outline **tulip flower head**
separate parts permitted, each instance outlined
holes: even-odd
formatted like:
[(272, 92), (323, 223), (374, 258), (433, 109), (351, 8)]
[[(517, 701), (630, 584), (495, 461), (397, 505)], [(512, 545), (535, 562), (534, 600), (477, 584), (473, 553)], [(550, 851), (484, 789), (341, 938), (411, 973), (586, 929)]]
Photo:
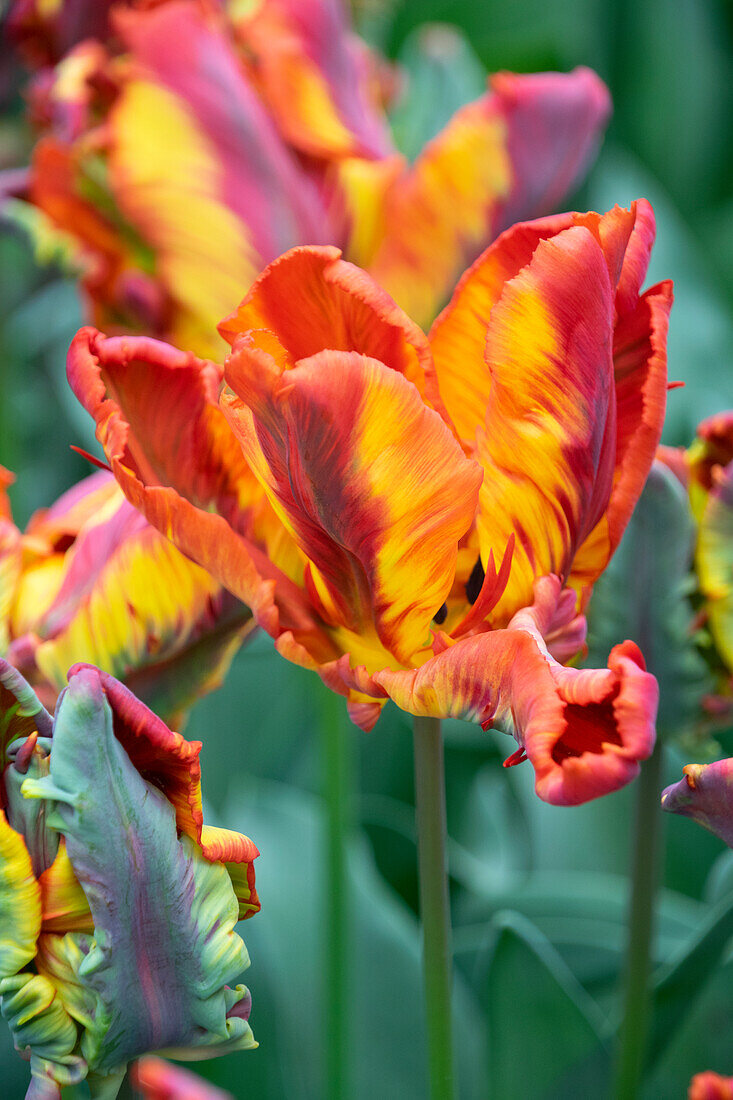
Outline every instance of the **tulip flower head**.
[(236, 650), (251, 633), (254, 625), (248, 610), (201, 568), (187, 559), (126, 501), (110, 472), (101, 471), (75, 485), (49, 508), (36, 512), (23, 533), (13, 525), (8, 505), (0, 524), (0, 651), (31, 683), (49, 709), (65, 685), (67, 668), (81, 661), (93, 663), (125, 681), (139, 695), (149, 699), (175, 724), (180, 724), (185, 710), (195, 699), (220, 683)]
[(229, 985), (250, 965), (245, 945), (233, 929), (237, 921), (259, 910), (252, 863), (258, 852), (247, 836), (202, 826), (199, 743), (184, 741), (111, 676), (85, 664), (73, 667), (53, 719), (18, 672), (0, 660), (3, 768), (0, 784), (0, 1011), (11, 1029), (17, 1051), (31, 1064), (30, 1098), (60, 1098), (62, 1088), (88, 1079), (93, 1096), (115, 1096), (128, 1062), (150, 1050), (169, 1049), (177, 1058), (206, 1057), (256, 1046), (249, 1026), (250, 996), (244, 985)]
[(607, 89), (591, 70), (525, 76), (497, 74), (484, 96), (462, 108), (410, 165), (394, 148), (384, 110), (383, 66), (351, 32), (339, 0), (268, 0), (250, 5), (221, 5), (203, 0), (169, 0), (149, 5), (117, 5), (111, 14), (115, 34), (85, 40), (37, 80), (31, 102), (44, 133), (34, 152), (27, 197), (51, 226), (62, 232), (83, 273), (83, 289), (92, 322), (109, 332), (135, 331), (158, 336), (204, 356), (220, 357), (224, 350), (215, 328), (266, 264), (297, 244), (339, 244), (347, 257), (367, 269), (413, 318), (428, 325), (449, 296), (458, 274), (510, 223), (551, 211), (581, 177), (596, 148), (611, 109)]
[(69, 382), (97, 423), (97, 434), (124, 494), (150, 521), (247, 604), (286, 658), (316, 671), (330, 688), (346, 697), (353, 721), (369, 730), (388, 696), (409, 713), (468, 718), (486, 725), (505, 718), (535, 769), (537, 792), (553, 803), (578, 803), (631, 780), (653, 745), (657, 689), (635, 644), (615, 646), (605, 670), (578, 670), (561, 667), (584, 643), (583, 603), (620, 539), (652, 462), (660, 434), (666, 395), (665, 337), (672, 288), (665, 282), (639, 295), (654, 235), (652, 209), (642, 200), (629, 210), (559, 216), (509, 229), (466, 273), (427, 338), (367, 273), (342, 260), (337, 248), (303, 247), (285, 254), (267, 268), (219, 331), (232, 347), (222, 367), (148, 338), (107, 338), (91, 329), (80, 330), (69, 352)]

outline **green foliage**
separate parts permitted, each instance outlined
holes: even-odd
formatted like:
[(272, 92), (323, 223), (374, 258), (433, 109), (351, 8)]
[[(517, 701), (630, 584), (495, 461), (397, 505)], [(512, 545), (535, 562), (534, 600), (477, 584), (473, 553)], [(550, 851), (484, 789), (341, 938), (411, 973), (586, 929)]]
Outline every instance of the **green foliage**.
[(620, 546), (605, 573), (595, 588), (591, 603), (588, 664), (594, 667), (602, 665), (610, 647), (628, 637), (640, 646), (650, 671), (656, 676), (660, 687), (658, 730), (662, 736), (684, 733), (699, 713), (702, 696), (710, 689), (705, 666), (695, 647), (692, 626), (693, 612), (685, 593), (692, 561), (693, 526), (685, 492), (676, 477), (659, 463), (653, 469)]

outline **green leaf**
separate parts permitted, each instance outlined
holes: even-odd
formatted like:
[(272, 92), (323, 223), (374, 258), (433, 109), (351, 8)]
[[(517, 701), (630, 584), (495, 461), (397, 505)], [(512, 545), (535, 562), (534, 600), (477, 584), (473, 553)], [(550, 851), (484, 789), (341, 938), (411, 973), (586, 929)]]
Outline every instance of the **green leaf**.
[(667, 1047), (674, 1038), (676, 1029), (683, 1023), (694, 1001), (720, 966), (725, 956), (727, 946), (733, 934), (733, 892), (714, 907), (692, 936), (678, 960), (665, 967), (656, 980), (653, 992), (654, 1004), (653, 1026), (650, 1037), (649, 1056), (651, 1066), (663, 1055)]
[[(258, 888), (264, 912), (247, 925), (247, 939), (252, 959), (253, 1024), (260, 1050), (245, 1063), (229, 1058), (196, 1069), (236, 1095), (266, 1096), (275, 1100), (311, 1100), (325, 1095), (323, 1083), (324, 955), (323, 899), (325, 839), (323, 802), (309, 794), (284, 785), (260, 781), (241, 785), (226, 807), (222, 818), (234, 829), (245, 821), (262, 854), (257, 864)], [(394, 1096), (404, 1100), (424, 1100), (427, 1093), (419, 936), (416, 918), (380, 878), (363, 837), (358, 835), (349, 852), (349, 894), (353, 917), (349, 1007), (351, 1100), (373, 1100), (375, 1095)], [(485, 1092), (486, 1071), (478, 1006), (459, 974), (454, 985), (456, 1057), (462, 1097), (479, 1097)]]
[(685, 585), (691, 563), (693, 526), (686, 495), (680, 483), (667, 468), (657, 464), (652, 470), (620, 546), (606, 571), (596, 584), (589, 612), (589, 649), (587, 664), (592, 667), (602, 666), (612, 645), (628, 637), (640, 646), (650, 671), (658, 678), (660, 690), (658, 729), (665, 736), (682, 732), (696, 718), (703, 694), (710, 689), (705, 665), (692, 640), (692, 609), (685, 596)]
[(547, 940), (536, 927), (517, 913), (503, 912), (495, 918), (498, 933), (487, 977), (488, 1016), (492, 1094), (498, 1097), (542, 1097), (554, 1094), (561, 1081), (573, 1081), (573, 1090), (563, 1095), (597, 1095), (597, 1079), (591, 1092), (584, 1091), (585, 1082), (580, 1076), (582, 1063), (603, 1047), (602, 1034), (604, 1020), (597, 1006), (585, 992)]

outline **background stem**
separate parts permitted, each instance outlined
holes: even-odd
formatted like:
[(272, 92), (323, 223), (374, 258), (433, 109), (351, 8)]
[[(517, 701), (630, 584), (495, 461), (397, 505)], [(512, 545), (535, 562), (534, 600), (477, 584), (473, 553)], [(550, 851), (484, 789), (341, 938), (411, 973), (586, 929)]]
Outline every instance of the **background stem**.
[(454, 1095), (452, 1025), (451, 1011), (452, 967), (451, 932), (446, 851), (446, 821), (443, 746), (440, 721), (430, 717), (414, 717), (414, 734), (415, 793), (423, 951), (424, 987), (427, 1034), (430, 1095), (433, 1100), (451, 1100)]
[(354, 752), (354, 738), (358, 732), (348, 722), (343, 698), (325, 690), (323, 697), (321, 732), (322, 737), (323, 791), (326, 806), (325, 855), (326, 879), (325, 887), (324, 958), (324, 1005), (326, 1096), (331, 1100), (343, 1100), (350, 1095), (350, 1025), (349, 996), (352, 974), (351, 927), (351, 911), (347, 861), (348, 845), (353, 827), (353, 811), (356, 795)]
[(614, 1093), (617, 1100), (633, 1100), (637, 1096), (643, 1074), (650, 1019), (650, 973), (655, 901), (661, 858), (661, 833), (662, 815), (660, 806), (663, 747), (658, 740), (651, 757), (642, 764), (640, 777), (636, 787), (636, 808), (633, 838), (631, 894), (628, 938), (623, 989), (623, 1016), (619, 1032)]

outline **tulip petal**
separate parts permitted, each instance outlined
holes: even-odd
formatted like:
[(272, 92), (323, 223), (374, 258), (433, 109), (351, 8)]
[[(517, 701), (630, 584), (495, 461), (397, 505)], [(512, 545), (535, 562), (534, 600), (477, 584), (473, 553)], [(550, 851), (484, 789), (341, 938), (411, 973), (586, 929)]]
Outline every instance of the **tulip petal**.
[(139, 1054), (170, 1045), (195, 1048), (225, 1043), (230, 1049), (251, 1047), (254, 1043), (246, 1020), (229, 1015), (224, 985), (249, 965), (245, 945), (234, 932), (238, 908), (225, 867), (207, 862), (187, 836), (178, 841), (173, 809), (164, 795), (141, 777), (113, 731), (113, 716), (97, 670), (82, 669), (73, 676), (56, 714), (50, 777), (25, 783), (26, 797), (52, 799), (58, 828), (63, 830), (71, 863), (86, 892), (96, 931), (78, 971), (79, 980), (98, 997), (93, 1026), (85, 1031), (81, 1047), (92, 1070), (106, 1074)]
[(254, 859), (259, 855), (259, 851), (249, 838), (233, 831), (204, 825), (201, 836), (201, 846), (205, 858), (212, 862), (224, 863), (239, 904), (239, 919), (244, 920), (258, 912), (261, 907), (255, 885)]
[[(98, 686), (111, 711), (114, 735), (137, 770), (145, 780), (164, 792), (175, 811), (178, 829), (199, 843), (203, 821), (201, 799), (201, 772), (199, 758), (202, 745), (199, 741), (189, 742), (178, 733), (171, 731), (162, 720), (134, 696), (130, 690), (110, 675), (90, 665), (79, 663), (69, 670), (69, 687), (80, 692), (91, 676)], [(56, 752), (57, 737), (55, 732), (53, 744)]]
[(75, 874), (67, 853), (65, 840), (61, 836), (57, 853), (53, 863), (40, 874), (38, 881), (41, 893), (42, 907), (42, 929), (44, 933), (77, 932), (93, 932), (93, 922), (86, 896)]
[(717, 468), (714, 481), (699, 523), (696, 563), (700, 587), (705, 599), (709, 627), (717, 649), (727, 667), (733, 669), (733, 570), (731, 566), (733, 551), (733, 461), (726, 466)]
[(642, 658), (634, 644), (626, 642), (612, 650), (607, 670), (580, 670), (564, 668), (549, 655), (542, 636), (551, 626), (561, 594), (558, 578), (546, 577), (537, 582), (535, 605), (519, 612), (505, 629), (486, 632), (458, 642), (415, 670), (382, 670), (372, 677), (401, 708), (413, 714), (465, 718), (487, 726), (496, 720), (511, 721), (518, 742), (535, 769), (535, 789), (540, 798), (558, 805), (576, 805), (622, 787), (638, 773), (640, 761), (652, 752), (658, 691), (654, 678), (644, 671)]
[(729, 847), (733, 847), (733, 758), (727, 758), (707, 765), (691, 764), (683, 767), (684, 779), (667, 787), (662, 795), (662, 809), (688, 816), (722, 839)]
[(140, 1059), (131, 1067), (130, 1074), (132, 1086), (145, 1100), (234, 1100), (232, 1094), (217, 1087), (205, 1080), (180, 1067), (152, 1055), (148, 1055)]
[(273, 333), (286, 353), (288, 365), (317, 354), (325, 349), (359, 353), (377, 359), (413, 382), (423, 397), (436, 397), (431, 355), (426, 337), (367, 273), (340, 258), (341, 252), (333, 247), (304, 247), (294, 249), (270, 264), (254, 284), (237, 309), (219, 325), (220, 334), (233, 346), (238, 337), (250, 330), (263, 329)]
[(121, 209), (155, 251), (160, 275), (174, 298), (194, 316), (187, 333), (185, 325), (172, 334), (186, 346), (192, 346), (186, 335), (212, 333), (217, 320), (232, 309), (261, 266), (298, 242), (322, 240), (327, 219), (314, 185), (284, 145), (219, 24), (197, 4), (166, 4), (147, 11), (120, 11), (118, 29), (132, 56), (134, 78), (123, 85), (122, 95), (110, 114), (110, 179)]
[(0, 809), (0, 978), (16, 974), (35, 957), (36, 943), (41, 927), (41, 891), (33, 873), (30, 856), (22, 836), (11, 827), (4, 812)]
[(246, 13), (236, 29), (252, 59), (255, 75), (268, 107), (275, 115), (280, 129), (291, 145), (309, 156), (326, 158), (347, 156), (376, 157), (385, 155), (391, 149), (385, 119), (371, 101), (366, 60), (349, 30), (343, 5), (337, 0), (269, 0)]
[[(63, 556), (57, 593), (44, 613), (36, 604), (35, 629), (40, 638), (33, 647), (35, 664), (47, 681), (59, 690), (64, 686), (69, 666), (81, 660), (91, 662), (128, 681), (132, 675), (141, 689), (145, 670), (151, 687), (164, 678), (169, 711), (181, 709), (186, 699), (193, 699), (231, 658), (233, 646), (251, 618), (247, 609), (223, 592), (211, 576), (184, 556), (127, 502), (111, 475), (106, 475), (113, 486), (110, 500), (78, 532), (72, 546)], [(195, 646), (198, 664), (188, 672), (185, 684), (177, 670)]]
[(570, 583), (579, 588), (593, 584), (607, 564), (618, 545), (650, 471), (661, 434), (666, 407), (667, 377), (666, 341), (669, 315), (673, 299), (672, 284), (667, 281), (650, 288), (638, 301), (636, 307), (618, 318), (614, 334), (614, 366), (617, 413), (614, 480), (605, 514), (577, 552), (573, 564)]
[(0, 657), (0, 775), (4, 769), (7, 761), (6, 750), (13, 741), (25, 739), (36, 733), (44, 737), (52, 736), (52, 718), (38, 699), (34, 691), (17, 670), (6, 661)]
[(222, 393), (221, 404), (251, 466), (260, 478), (276, 510), (311, 563), (312, 598), (321, 598), (324, 614), (336, 625), (365, 634), (373, 623), (381, 643), (401, 661), (407, 661), (427, 642), (428, 623), (449, 592), (455, 568), (458, 541), (472, 524), (481, 472), (466, 458), (436, 413), (425, 407), (414, 385), (379, 361), (353, 353), (324, 351), (284, 372), (272, 358), (243, 340), (228, 360), (225, 377), (232, 390)]
[(613, 295), (603, 254), (592, 234), (583, 227), (572, 227), (551, 240), (541, 241), (529, 265), (508, 283), (492, 310), (484, 357), (492, 380), (484, 428), (478, 432), (477, 455), (486, 472), (479, 499), (478, 527), (482, 561), (486, 562), (491, 551), (498, 560), (514, 532), (516, 539), (509, 582), (494, 612), (495, 622), (506, 621), (515, 610), (531, 602), (533, 579), (548, 573), (566, 576), (575, 551), (603, 514), (612, 484), (616, 417), (611, 350)]
[(78, 332), (69, 351), (68, 376), (74, 392), (96, 421), (98, 435), (118, 482), (129, 501), (145, 515), (149, 522), (247, 604), (270, 633), (277, 635), (281, 628), (313, 632), (318, 630), (301, 593), (258, 546), (263, 544), (276, 560), (293, 558), (292, 541), (285, 538), (215, 401), (219, 385), (219, 369), (160, 342), (144, 338), (106, 338), (89, 327)]
[(549, 73), (524, 76), (501, 72), (491, 79), (491, 92), (460, 109), (442, 132), (423, 151), (411, 169), (398, 179), (386, 197), (383, 216), (383, 242), (368, 265), (377, 279), (418, 323), (429, 324), (445, 301), (460, 272), (509, 224), (539, 215), (554, 207), (579, 177), (593, 153), (609, 113), (609, 96), (603, 83), (587, 68), (568, 74)]
[(733, 1100), (733, 1077), (724, 1077), (712, 1071), (705, 1071), (694, 1075), (691, 1081), (686, 1100)]

